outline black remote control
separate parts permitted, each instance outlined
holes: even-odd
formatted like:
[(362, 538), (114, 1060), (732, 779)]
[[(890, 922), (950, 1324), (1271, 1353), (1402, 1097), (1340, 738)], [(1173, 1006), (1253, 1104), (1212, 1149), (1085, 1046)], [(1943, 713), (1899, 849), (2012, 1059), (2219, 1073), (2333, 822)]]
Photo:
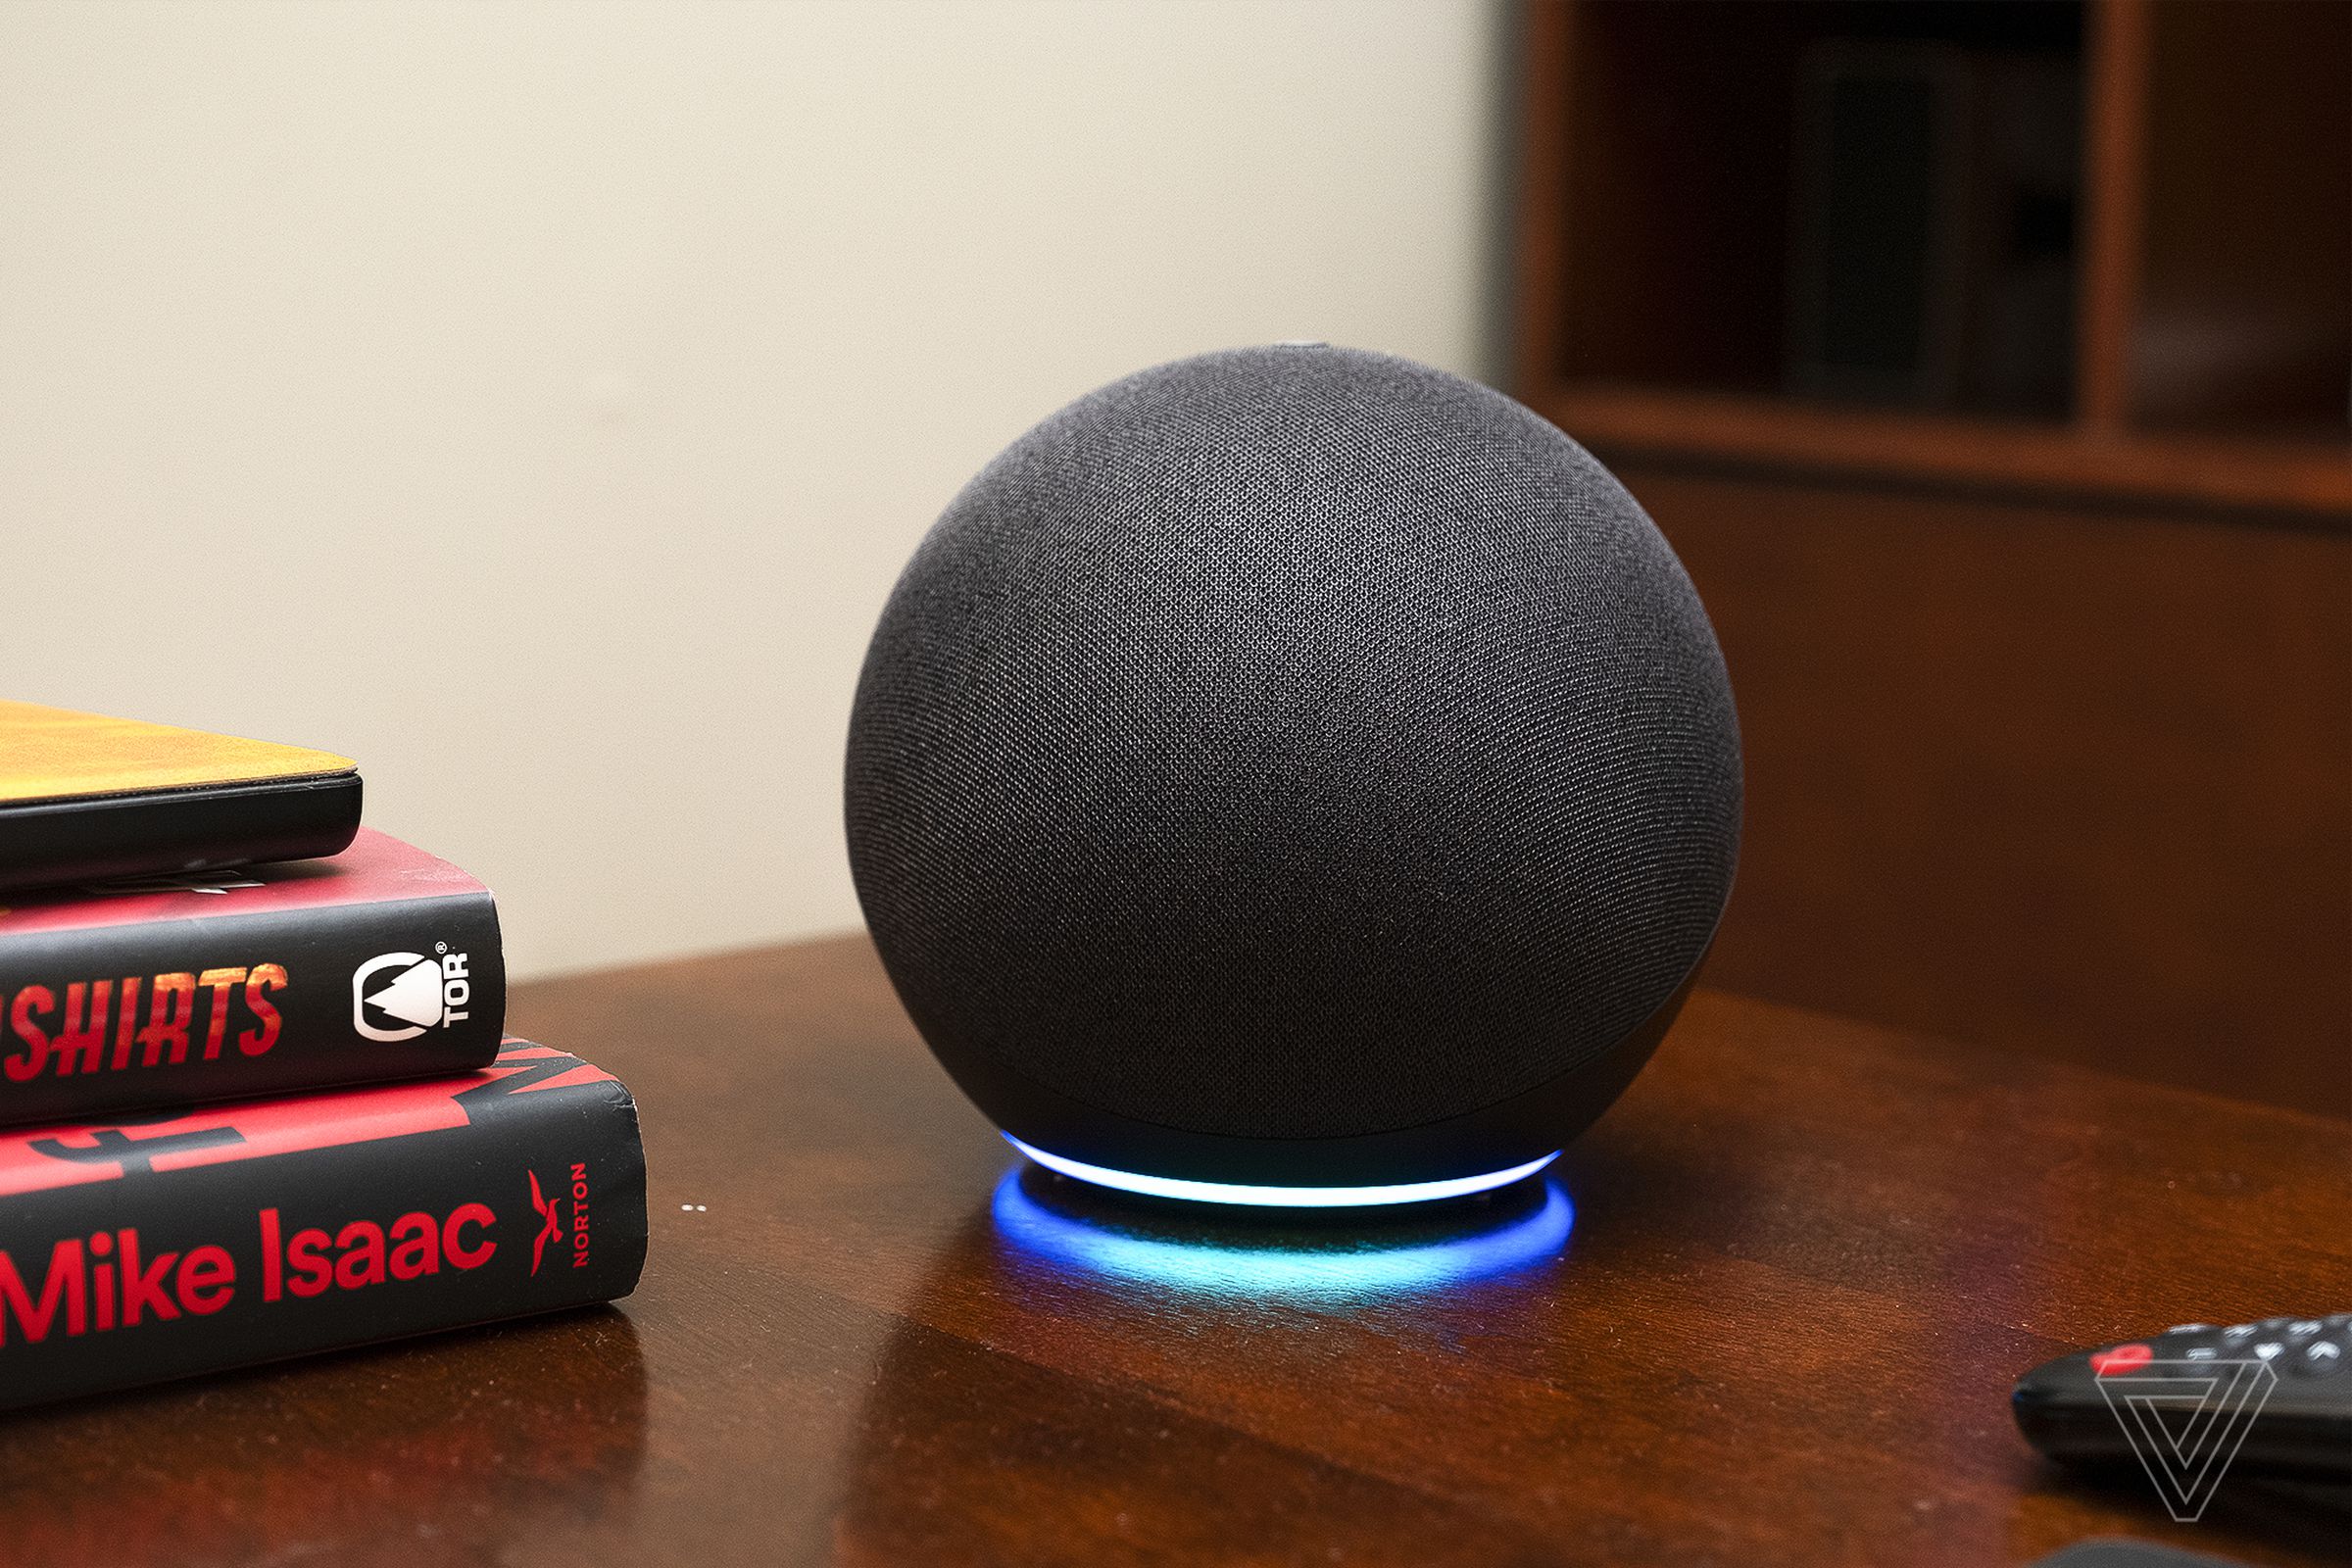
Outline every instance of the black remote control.
[(2033, 1446), (2053, 1459), (2089, 1468), (2143, 1466), (2191, 1486), (2212, 1461), (2252, 1479), (2352, 1486), (2352, 1312), (2319, 1317), (2276, 1317), (2224, 1327), (2195, 1324), (2061, 1357), (2028, 1372), (2013, 1389), (2012, 1407), (2021, 1431)]

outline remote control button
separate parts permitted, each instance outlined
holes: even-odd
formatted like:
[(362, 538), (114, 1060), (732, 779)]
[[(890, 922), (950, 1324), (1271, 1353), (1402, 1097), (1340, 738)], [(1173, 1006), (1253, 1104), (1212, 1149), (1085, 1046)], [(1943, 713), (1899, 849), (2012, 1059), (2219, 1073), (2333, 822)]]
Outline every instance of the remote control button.
[(2212, 1325), (2200, 1323), (2189, 1323), (2175, 1326), (2165, 1331), (2166, 1336), (2174, 1335), (2210, 1332)]
[(2285, 1347), (2281, 1342), (2269, 1341), (2253, 1346), (2254, 1355), (2267, 1362), (2277, 1358), (2284, 1351)]
[(2290, 1338), (2307, 1339), (2317, 1335), (2322, 1332), (2324, 1325), (2320, 1320), (2297, 1320), (2288, 1324), (2286, 1332)]
[(2258, 1325), (2248, 1323), (2230, 1326), (2223, 1331), (2223, 1338), (2229, 1342), (2237, 1343), (2252, 1338), (2257, 1331)]
[(2219, 1355), (2219, 1349), (2212, 1346), (2198, 1346), (2187, 1348), (2183, 1353), (2183, 1359), (2203, 1361), (2217, 1359)]
[(2121, 1345), (2105, 1350), (2092, 1352), (2088, 1359), (2094, 1374), (2102, 1377), (2128, 1373), (2145, 1365), (2153, 1358), (2152, 1348), (2145, 1344), (2136, 1342)]
[(2288, 1369), (2293, 1374), (2309, 1377), (2326, 1376), (2337, 1372), (2342, 1365), (2344, 1350), (2340, 1344), (2328, 1340), (2315, 1340), (2303, 1347), (2300, 1353), (2290, 1359)]

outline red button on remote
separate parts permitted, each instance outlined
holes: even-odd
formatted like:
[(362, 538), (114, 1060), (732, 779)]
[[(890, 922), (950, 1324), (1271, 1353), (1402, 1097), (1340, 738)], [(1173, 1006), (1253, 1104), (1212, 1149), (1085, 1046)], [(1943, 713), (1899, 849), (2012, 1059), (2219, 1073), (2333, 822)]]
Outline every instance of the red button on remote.
[(2132, 1372), (2152, 1360), (2152, 1348), (2144, 1343), (2131, 1343), (2093, 1353), (2088, 1358), (2090, 1366), (2096, 1375), (2102, 1376)]

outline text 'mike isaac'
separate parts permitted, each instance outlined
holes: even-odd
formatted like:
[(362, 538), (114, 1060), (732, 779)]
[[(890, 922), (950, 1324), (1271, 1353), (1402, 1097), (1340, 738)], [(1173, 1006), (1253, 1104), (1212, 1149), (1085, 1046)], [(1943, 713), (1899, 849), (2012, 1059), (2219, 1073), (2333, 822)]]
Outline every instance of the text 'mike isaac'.
[(150, 1109), (130, 1118), (0, 1129), (0, 1408), (611, 1298), (629, 1293), (642, 1266), (647, 1235), (643, 1155), (634, 1103), (619, 1081), (578, 1057), (511, 1038), (492, 1066), (464, 1074), (220, 1103)]
[[(55, 1241), (35, 1290), (10, 1254), (0, 1250), (0, 1347), (16, 1340), (36, 1344), (55, 1332), (77, 1335), (191, 1315), (209, 1315), (229, 1305), (240, 1286), (234, 1255), (217, 1243), (144, 1255), (136, 1226)], [(467, 1200), (441, 1216), (419, 1211), (405, 1213), (385, 1228), (364, 1218), (342, 1226), (334, 1235), (314, 1226), (286, 1235), (278, 1208), (263, 1208), (257, 1216), (262, 1301), (424, 1279), (448, 1267), (466, 1271), (487, 1264), (499, 1247), (483, 1233), (499, 1219), (487, 1203)]]

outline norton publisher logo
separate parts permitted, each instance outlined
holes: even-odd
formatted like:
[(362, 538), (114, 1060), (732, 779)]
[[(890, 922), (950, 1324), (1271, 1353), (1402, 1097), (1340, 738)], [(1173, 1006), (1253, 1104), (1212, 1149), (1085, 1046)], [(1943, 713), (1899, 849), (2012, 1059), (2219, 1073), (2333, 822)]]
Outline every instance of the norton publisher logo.
[(446, 944), (439, 944), (434, 956), (405, 952), (382, 954), (361, 964), (353, 976), (353, 1028), (365, 1038), (387, 1043), (406, 1041), (466, 1018), (471, 995), (466, 954), (448, 952)]
[(561, 1207), (565, 1192), (559, 1184), (556, 1199), (548, 1198), (535, 1170), (529, 1172), (529, 1200), (541, 1222), (532, 1249), (531, 1275), (539, 1273), (550, 1242), (560, 1249), (569, 1248), (572, 1268), (588, 1267), (590, 1244), (587, 1164), (575, 1161), (570, 1167), (568, 1196), (572, 1204), (568, 1243)]

